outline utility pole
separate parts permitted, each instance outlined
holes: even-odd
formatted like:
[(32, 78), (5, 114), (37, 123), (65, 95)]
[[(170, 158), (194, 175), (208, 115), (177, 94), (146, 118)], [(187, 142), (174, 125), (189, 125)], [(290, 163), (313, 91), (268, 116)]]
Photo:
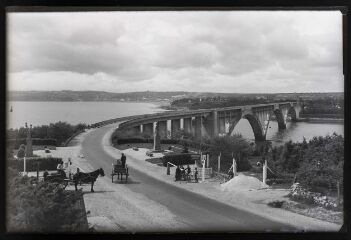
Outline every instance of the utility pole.
[(205, 180), (205, 168), (206, 158), (205, 160), (206, 156), (207, 155), (201, 155), (202, 157), (202, 182), (206, 181)]

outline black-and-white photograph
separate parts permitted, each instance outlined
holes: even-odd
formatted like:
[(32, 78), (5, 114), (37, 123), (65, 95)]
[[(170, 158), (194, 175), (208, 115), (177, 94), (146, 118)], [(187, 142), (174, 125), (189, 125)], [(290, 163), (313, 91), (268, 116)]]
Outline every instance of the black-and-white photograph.
[(344, 85), (343, 62), (343, 16), (340, 10), (197, 10), (176, 11), (166, 10), (115, 10), (111, 11), (7, 11), (6, 16), (6, 55), (7, 63), (6, 96), (6, 231), (13, 233), (188, 233), (233, 232), (338, 232), (344, 224)]

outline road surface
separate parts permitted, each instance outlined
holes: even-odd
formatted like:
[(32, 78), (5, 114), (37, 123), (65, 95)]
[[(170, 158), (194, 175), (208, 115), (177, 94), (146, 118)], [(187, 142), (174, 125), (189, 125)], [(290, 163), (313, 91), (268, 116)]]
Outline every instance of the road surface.
[[(123, 186), (135, 192), (142, 194), (148, 198), (165, 206), (173, 213), (182, 219), (195, 232), (226, 232), (249, 231), (256, 232), (279, 231), (297, 231), (291, 226), (273, 221), (233, 207), (225, 204), (182, 189), (158, 180), (149, 176), (144, 173), (132, 168), (129, 165), (129, 171), (130, 175), (128, 179), (128, 183)], [(105, 152), (102, 145), (102, 140), (104, 136), (111, 128), (111, 126), (104, 126), (88, 133), (82, 144), (82, 152), (85, 157), (94, 168), (98, 168), (102, 167), (105, 171), (107, 177), (111, 177), (109, 174), (112, 168), (111, 163), (115, 161), (112, 157)]]

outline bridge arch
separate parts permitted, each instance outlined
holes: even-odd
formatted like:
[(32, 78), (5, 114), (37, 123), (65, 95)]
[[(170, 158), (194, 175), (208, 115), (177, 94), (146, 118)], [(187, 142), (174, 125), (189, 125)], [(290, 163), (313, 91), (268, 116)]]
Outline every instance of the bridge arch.
[(255, 141), (263, 141), (265, 140), (265, 136), (264, 135), (262, 126), (259, 120), (255, 115), (251, 114), (246, 114), (242, 117), (248, 120), (251, 126), (254, 133), (255, 139)]

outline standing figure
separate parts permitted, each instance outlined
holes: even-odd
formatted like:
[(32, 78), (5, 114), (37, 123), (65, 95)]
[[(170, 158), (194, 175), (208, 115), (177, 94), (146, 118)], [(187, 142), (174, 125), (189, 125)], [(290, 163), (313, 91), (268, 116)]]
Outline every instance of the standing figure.
[(47, 170), (48, 169), (46, 169), (43, 174), (44, 182), (49, 174)]
[(195, 181), (197, 184), (198, 182), (198, 171), (196, 166), (195, 169), (194, 173)]
[(178, 165), (175, 172), (175, 181), (181, 180), (180, 179), (181, 171)]
[(123, 152), (121, 157), (122, 167), (125, 167), (126, 161), (126, 157), (124, 153)]
[(190, 181), (191, 169), (189, 165), (187, 165), (186, 171), (186, 175), (189, 182)]
[(61, 159), (61, 161), (57, 166), (57, 170), (58, 174), (63, 175), (61, 176), (66, 176), (66, 175), (63, 169), (63, 162)]

